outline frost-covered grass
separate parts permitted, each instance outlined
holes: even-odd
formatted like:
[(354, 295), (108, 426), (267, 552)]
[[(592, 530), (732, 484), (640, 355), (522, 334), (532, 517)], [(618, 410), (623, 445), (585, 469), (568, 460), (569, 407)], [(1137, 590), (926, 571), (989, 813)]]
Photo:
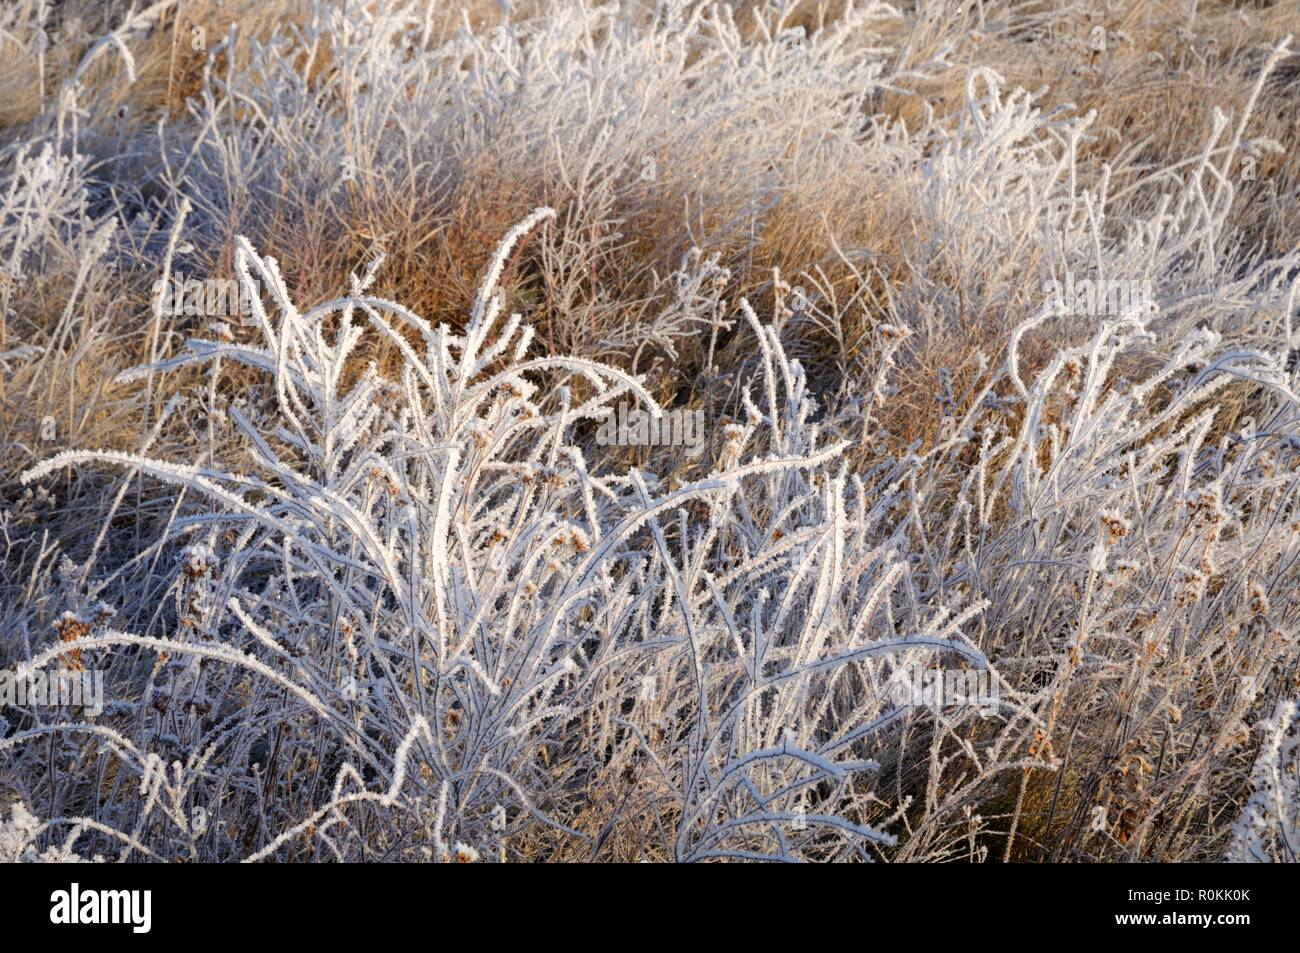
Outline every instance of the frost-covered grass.
[[(1296, 699), (1300, 692), (1300, 294), (1300, 86), (1284, 13), (1222, 4), (1177, 21), (1144, 5), (609, 2), (469, 5), (411, 3), (157, 4), (141, 9), (31, 1), (0, 12), (0, 277), (0, 670), (102, 669), (105, 711), (21, 705), (0, 709), (0, 859), (261, 860), (1296, 860)], [(618, 404), (703, 413), (704, 448), (605, 446), (597, 424)], [(983, 706), (902, 704), (896, 677), (918, 668), (979, 677), (997, 697)], [(170, 314), (155, 289), (182, 277), (239, 282), (250, 314)], [(1044, 289), (1087, 282), (1142, 289), (1108, 302), (1064, 301)], [(1197, 134), (1165, 135), (1172, 110)]]

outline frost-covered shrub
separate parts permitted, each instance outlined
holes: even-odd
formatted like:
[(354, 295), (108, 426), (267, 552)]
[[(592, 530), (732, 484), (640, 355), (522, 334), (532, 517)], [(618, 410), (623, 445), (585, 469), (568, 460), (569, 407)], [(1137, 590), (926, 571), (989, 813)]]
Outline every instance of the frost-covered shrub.
[(1271, 720), (1259, 725), (1265, 734), (1252, 774), (1252, 793), (1234, 827), (1233, 837), (1226, 859), (1233, 862), (1296, 862), (1300, 843), (1300, 712), (1295, 701), (1280, 703)]
[[(533, 333), (518, 315), (503, 316), (495, 282), (514, 243), (553, 212), (541, 209), (508, 235), (491, 267), (463, 336), (430, 326), (398, 304), (365, 294), (380, 261), (353, 282), (351, 295), (299, 313), (271, 261), (242, 244), (237, 265), (247, 290), (269, 288), (273, 312), (254, 299), (263, 346), (196, 340), (166, 367), (225, 359), (270, 373), (276, 390), (275, 415), (257, 420), (230, 406), (230, 425), (242, 432), (252, 470), (230, 473), (119, 454), (67, 451), (24, 475), (29, 481), (68, 465), (115, 463), (194, 491), (217, 507), (180, 516), (170, 533), (196, 540), (181, 552), (178, 635), (165, 640), (109, 629), (43, 649), (27, 664), (37, 668), (61, 656), (140, 647), (160, 653), (141, 708), (184, 709), (171, 735), (153, 737), (192, 759), (173, 783), (159, 762), (156, 795), (211, 805), (207, 834), (194, 832), (177, 805), (159, 854), (189, 834), (222, 857), (238, 849), (225, 830), (229, 805), (199, 766), (210, 759), (235, 760), (261, 736), (337, 778), (330, 795), (254, 854), (263, 856), (317, 837), (340, 857), (358, 857), (342, 806), (372, 799), (427, 833), (421, 845), (443, 855), (455, 839), (481, 849), (537, 822), (596, 849), (595, 831), (581, 831), (569, 789), (626, 771), (675, 814), (671, 857), (849, 855), (895, 838), (841, 812), (800, 806), (810, 787), (831, 785), (815, 802), (847, 798), (874, 763), (858, 755), (867, 725), (884, 714), (879, 697), (836, 698), (836, 685), (873, 659), (916, 650), (947, 649), (983, 667), (985, 657), (961, 638), (959, 627), (979, 606), (894, 621), (883, 611), (907, 566), (870, 537), (872, 503), (833, 463), (844, 447), (821, 439), (800, 367), (783, 356), (779, 341), (747, 311), (764, 356), (763, 394), (746, 402), (750, 420), (733, 439), (751, 451), (703, 481), (667, 489), (647, 473), (593, 473), (569, 434), (617, 396), (631, 395), (658, 410), (637, 380), (611, 367), (573, 358), (528, 356)], [(382, 336), (404, 357), (397, 379), (346, 370), (368, 334)], [(535, 376), (571, 376), (572, 385), (541, 391)], [(364, 772), (382, 779), (383, 794), (363, 792)], [(660, 777), (638, 778), (640, 760), (650, 759)], [(794, 819), (818, 835), (785, 832)]]
[[(11, 805), (8, 820), (0, 819), (0, 863), (74, 863), (91, 862), (72, 851), (72, 845), (87, 827), (94, 826), (88, 822), (74, 823), (70, 832), (61, 845), (53, 845), (39, 852), (35, 845), (43, 833), (52, 826), (39, 821), (21, 801)], [(93, 859), (96, 863), (104, 858), (97, 856)]]
[[(106, 673), (104, 713), (21, 704), (0, 712), (0, 855), (15, 859), (283, 860), (722, 859), (1293, 859), (1291, 714), (1297, 651), (1297, 253), (1252, 245), (1242, 233), (1240, 157), (1272, 155), (1255, 104), (1288, 68), (1286, 42), (1259, 51), (1242, 111), (1206, 110), (1207, 136), (1170, 168), (1098, 163), (1105, 118), (1017, 88), (990, 66), (944, 71), (945, 30), (957, 37), (970, 11), (850, 5), (820, 25), (790, 5), (564, 3), (447, 28), (427, 4), (315, 4), (265, 39), (213, 35), (195, 97), (140, 124), (113, 110), (104, 71), (147, 76), (159, 4), (79, 49), (31, 122), (0, 146), (0, 667), (24, 674), (77, 665)], [(603, 446), (596, 425), (617, 404), (704, 415), (702, 453)], [(149, 289), (181, 273), (241, 282), (249, 316), (168, 314)], [(978, 678), (993, 694), (978, 706), (919, 704), (898, 690), (919, 672)], [(1065, 304), (1048, 287), (1086, 282), (1141, 285), (1141, 300), (1106, 309)], [(990, 34), (1013, 14), (985, 3)]]
[[(145, 636), (87, 622), (86, 633), (35, 652), (23, 671), (75, 653), (84, 660), (142, 648), (154, 653), (132, 748), (147, 799), (126, 812), (149, 854), (334, 856), (393, 850), (450, 857), (453, 842), (493, 856), (538, 837), (560, 852), (597, 853), (620, 821), (576, 792), (613, 786), (668, 825), (655, 849), (664, 857), (847, 857), (897, 845), (896, 835), (866, 821), (900, 817), (871, 805), (880, 756), (907, 757), (906, 731), (926, 735), (934, 756), (967, 731), (986, 735), (986, 754), (956, 748), (935, 765), (904, 853), (956, 851), (956, 807), (1006, 771), (1056, 767), (1050, 740), (1063, 709), (1124, 701), (1131, 740), (1200, 698), (1195, 683), (1161, 679), (1214, 664), (1225, 595), (1250, 623), (1291, 542), (1269, 531), (1275, 512), (1238, 506), (1240, 481), (1286, 490), (1285, 476), (1255, 474), (1256, 451), (1199, 454), (1214, 408), (1171, 430), (1167, 427), (1238, 374), (1266, 384), (1275, 373), (1261, 354), (1219, 353), (1212, 333), (1189, 341), (1163, 371), (1121, 394), (1102, 391), (1112, 363), (1142, 332), (1134, 320), (1104, 327), (1090, 347), (1061, 355), (1035, 383), (1018, 434), (986, 435), (956, 501), (948, 537), (925, 544), (916, 479), (946, 459), (933, 452), (867, 484), (837, 463), (845, 444), (824, 439), (800, 366), (742, 302), (764, 368), (723, 465), (698, 482), (664, 488), (649, 473), (592, 471), (573, 437), (577, 425), (626, 395), (657, 409), (639, 381), (607, 364), (530, 354), (534, 335), (518, 313), (505, 317), (495, 283), (514, 244), (554, 214), (540, 209), (509, 233), (493, 261), (462, 336), (367, 292), (382, 261), (374, 260), (345, 297), (299, 312), (274, 263), (241, 244), (237, 264), (264, 339), (261, 346), (197, 339), (161, 367), (246, 365), (272, 377), (274, 401), (260, 411), (223, 406), (248, 466), (232, 472), (111, 452), (65, 451), (23, 475), (29, 482), (68, 466), (112, 463), (186, 489), (210, 504), (180, 511), (167, 536), (180, 541), (174, 637)], [(1007, 689), (1003, 707), (980, 724), (973, 712), (931, 716), (899, 707), (879, 686), (881, 669), (937, 652), (989, 672)], [(372, 337), (401, 354), (399, 374), (354, 366)], [(1251, 670), (1262, 682), (1288, 644), (1259, 631)], [(249, 841), (250, 788), (275, 804), (277, 825)], [(1126, 796), (1104, 789), (1127, 841), (1142, 826)], [(1129, 593), (1167, 585), (1168, 610), (1151, 620)], [(385, 809), (363, 841), (345, 809), (356, 803)], [(1207, 599), (1207, 585), (1224, 575), (1262, 581)], [(1182, 374), (1175, 396), (1150, 414), (1150, 393)], [(1049, 574), (1035, 568), (1034, 539), (1053, 540)], [(1079, 678), (1088, 668), (1119, 683), (1119, 697)], [(1168, 780), (1187, 779), (1196, 765), (1171, 753)], [(1225, 743), (1243, 709), (1230, 705), (1220, 730)], [(185, 758), (173, 775), (153, 747)], [(1115, 626), (1152, 626), (1130, 643)]]

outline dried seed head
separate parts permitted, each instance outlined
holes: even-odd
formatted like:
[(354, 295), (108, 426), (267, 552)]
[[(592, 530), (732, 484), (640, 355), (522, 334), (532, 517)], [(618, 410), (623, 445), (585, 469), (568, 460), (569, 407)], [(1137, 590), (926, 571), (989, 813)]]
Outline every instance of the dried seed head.
[(1269, 612), (1270, 604), (1267, 592), (1263, 585), (1257, 582), (1251, 586), (1251, 607), (1253, 612), (1258, 615), (1265, 615)]
[(182, 573), (191, 580), (195, 580), (213, 571), (216, 565), (215, 555), (205, 546), (187, 546), (182, 551)]
[(1100, 514), (1100, 522), (1106, 544), (1111, 546), (1120, 539), (1128, 535), (1131, 528), (1130, 521), (1118, 513), (1112, 510), (1103, 510)]

